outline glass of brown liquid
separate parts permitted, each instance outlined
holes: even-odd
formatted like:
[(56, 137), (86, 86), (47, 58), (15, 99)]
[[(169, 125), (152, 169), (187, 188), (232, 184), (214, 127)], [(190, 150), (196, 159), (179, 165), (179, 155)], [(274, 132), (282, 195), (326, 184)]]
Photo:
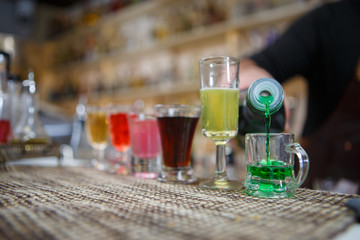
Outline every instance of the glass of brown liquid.
[(191, 165), (191, 149), (195, 131), (201, 112), (201, 107), (199, 106), (177, 104), (167, 105), (158, 104), (153, 107), (158, 123), (160, 133), (163, 156), (162, 163), (162, 169), (159, 174), (158, 181), (166, 182), (192, 183), (196, 181), (196, 177), (193, 169)]

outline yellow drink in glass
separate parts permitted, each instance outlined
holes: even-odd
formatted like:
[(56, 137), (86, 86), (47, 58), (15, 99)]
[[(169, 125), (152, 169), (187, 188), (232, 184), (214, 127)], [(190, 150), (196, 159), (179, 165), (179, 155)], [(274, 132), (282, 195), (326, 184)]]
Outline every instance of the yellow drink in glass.
[(200, 94), (202, 106), (202, 131), (205, 136), (215, 141), (226, 141), (236, 136), (238, 129), (238, 121), (239, 99), (239, 93), (238, 89), (222, 88), (204, 88), (200, 90)]
[(104, 149), (107, 145), (108, 137), (109, 132), (108, 127), (107, 115), (106, 112), (98, 111), (99, 112), (94, 111), (96, 112), (89, 112), (87, 113), (86, 128), (89, 142), (95, 149), (100, 150)]
[(200, 59), (199, 64), (201, 86), (200, 93), (202, 109), (202, 131), (204, 136), (215, 142), (216, 150), (215, 174), (214, 178), (200, 183), (200, 187), (208, 189), (241, 189), (243, 186), (241, 182), (232, 180), (228, 178), (226, 168), (226, 145), (229, 140), (237, 135), (238, 128), (239, 94), (238, 85), (239, 81), (238, 77), (239, 71), (239, 59), (226, 56), (214, 56)]

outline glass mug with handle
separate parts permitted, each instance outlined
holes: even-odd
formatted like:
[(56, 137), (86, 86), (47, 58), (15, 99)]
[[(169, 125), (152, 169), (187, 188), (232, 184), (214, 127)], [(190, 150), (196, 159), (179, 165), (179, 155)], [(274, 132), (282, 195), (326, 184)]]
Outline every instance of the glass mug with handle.
[[(257, 134), (246, 134), (245, 139), (246, 148), (245, 152), (246, 166), (245, 189), (246, 193), (253, 196), (267, 198), (284, 198), (293, 196), (298, 188), (303, 184), (307, 176), (309, 168), (309, 159), (307, 154), (300, 144), (294, 142), (294, 134), (290, 133), (269, 133), (270, 141), (267, 147), (267, 133), (259, 133)], [(295, 174), (294, 168), (295, 162), (295, 155), (297, 156), (299, 163), (299, 170), (296, 177)]]

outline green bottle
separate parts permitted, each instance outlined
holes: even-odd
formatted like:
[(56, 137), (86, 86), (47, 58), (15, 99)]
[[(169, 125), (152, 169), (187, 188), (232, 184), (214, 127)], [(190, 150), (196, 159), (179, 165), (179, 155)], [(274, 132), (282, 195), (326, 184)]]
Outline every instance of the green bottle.
[(284, 130), (285, 122), (285, 110), (283, 105), (284, 97), (283, 89), (279, 82), (270, 78), (260, 78), (251, 84), (246, 92), (246, 96), (244, 96), (244, 92), (240, 92), (239, 115), (239, 125), (238, 137), (242, 146), (243, 142), (243, 138), (246, 133), (270, 133), (281, 132)]

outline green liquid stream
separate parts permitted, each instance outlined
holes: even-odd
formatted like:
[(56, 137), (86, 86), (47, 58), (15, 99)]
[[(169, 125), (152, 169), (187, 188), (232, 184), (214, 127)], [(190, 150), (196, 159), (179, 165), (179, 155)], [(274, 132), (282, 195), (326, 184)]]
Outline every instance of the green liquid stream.
[(265, 124), (267, 137), (266, 140), (266, 147), (267, 165), (271, 164), (270, 163), (270, 134), (271, 118), (270, 109), (270, 105), (273, 100), (273, 96), (272, 95), (268, 95), (266, 96), (260, 96), (259, 98), (260, 102), (264, 104), (266, 108), (265, 115)]

